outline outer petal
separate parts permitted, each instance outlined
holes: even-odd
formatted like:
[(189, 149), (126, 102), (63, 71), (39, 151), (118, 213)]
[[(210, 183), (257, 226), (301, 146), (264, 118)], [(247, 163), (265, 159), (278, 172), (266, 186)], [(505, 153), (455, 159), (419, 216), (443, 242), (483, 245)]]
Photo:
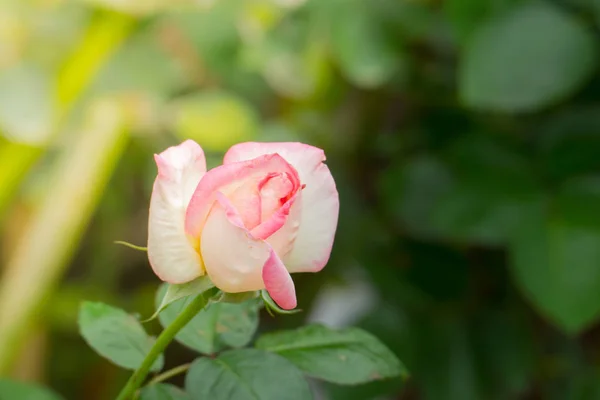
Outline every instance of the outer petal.
[[(321, 149), (300, 143), (263, 143), (249, 142), (232, 146), (225, 156), (223, 164), (233, 163), (258, 157), (262, 154), (279, 154), (297, 170), (301, 181), (306, 186), (302, 192), (302, 202), (294, 205), (289, 214), (299, 214), (299, 225), (294, 244), (292, 250), (282, 259), (290, 272), (316, 272), (322, 269), (329, 259), (337, 224), (339, 211), (339, 202), (338, 193), (332, 176), (328, 168), (324, 163), (325, 155)], [(302, 207), (301, 212), (294, 211), (294, 207)]]
[(262, 275), (265, 286), (271, 297), (281, 308), (288, 310), (294, 309), (296, 307), (297, 303), (294, 284), (292, 278), (281, 260), (272, 249), (262, 271)]
[(155, 157), (158, 169), (158, 175), (154, 183), (150, 204), (148, 232), (148, 255), (151, 266), (158, 277), (164, 281), (172, 283), (183, 283), (194, 279), (204, 273), (202, 262), (198, 253), (193, 246), (184, 231), (185, 211), (195, 188), (206, 170), (206, 166), (204, 154), (200, 146), (189, 139), (178, 146), (171, 147)]
[(294, 168), (280, 156), (276, 154), (266, 154), (251, 160), (226, 165), (222, 165), (211, 170), (204, 176), (196, 188), (186, 212), (186, 219), (185, 228), (187, 233), (194, 237), (198, 237), (201, 233), (208, 214), (216, 199), (216, 193), (219, 191), (227, 195), (231, 193), (249, 179), (257, 179), (269, 173), (274, 172), (286, 173), (294, 179), (294, 183), (297, 187), (299, 184), (298, 174)]
[(207, 272), (215, 286), (226, 292), (234, 293), (257, 290), (266, 288), (277, 303), (283, 308), (290, 309), (296, 306), (295, 290), (292, 279), (279, 258), (269, 244), (259, 239), (254, 238), (243, 226), (241, 218), (229, 201), (221, 192), (215, 195), (218, 201), (211, 210), (202, 232), (201, 249)]

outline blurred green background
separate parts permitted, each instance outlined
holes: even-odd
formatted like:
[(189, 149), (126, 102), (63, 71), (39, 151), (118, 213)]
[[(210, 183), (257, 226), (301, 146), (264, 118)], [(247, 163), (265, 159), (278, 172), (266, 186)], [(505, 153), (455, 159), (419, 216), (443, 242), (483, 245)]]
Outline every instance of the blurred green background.
[[(323, 273), (295, 276), (301, 315), (262, 318), (261, 330), (295, 327), (307, 321), (321, 321), (334, 326), (358, 325), (380, 337), (406, 364), (412, 375), (408, 382), (392, 381), (353, 387), (314, 386), (318, 399), (345, 400), (396, 399), (411, 400), (600, 399), (600, 0), (2, 0), (0, 10), (0, 374), (51, 386), (68, 399), (110, 399), (129, 375), (96, 356), (77, 334), (77, 309), (82, 300), (102, 300), (145, 317), (151, 315), (157, 282), (143, 253), (112, 243), (119, 239), (144, 246), (151, 187), (156, 171), (151, 155), (191, 137), (207, 151), (209, 167), (218, 165), (226, 148), (239, 141), (300, 141), (324, 148), (341, 196), (340, 222), (331, 260)], [(175, 343), (167, 353), (167, 368), (191, 360), (194, 356)]]

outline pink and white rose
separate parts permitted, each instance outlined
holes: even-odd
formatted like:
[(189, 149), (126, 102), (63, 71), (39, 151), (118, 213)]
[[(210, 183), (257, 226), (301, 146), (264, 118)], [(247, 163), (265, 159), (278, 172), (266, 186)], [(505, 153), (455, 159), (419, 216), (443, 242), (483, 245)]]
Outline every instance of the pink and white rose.
[(338, 193), (331, 173), (324, 163), (325, 155), (321, 149), (300, 143), (243, 143), (233, 146), (225, 155), (223, 164), (207, 172), (204, 152), (196, 142), (188, 140), (155, 156), (158, 172), (154, 185), (150, 205), (148, 247), (149, 262), (157, 276), (164, 281), (175, 284), (186, 283), (207, 273), (217, 288), (229, 293), (236, 293), (266, 289), (277, 304), (284, 309), (294, 309), (297, 304), (294, 285), (290, 273), (303, 272), (318, 272), (325, 266), (329, 258), (337, 225), (339, 206)]

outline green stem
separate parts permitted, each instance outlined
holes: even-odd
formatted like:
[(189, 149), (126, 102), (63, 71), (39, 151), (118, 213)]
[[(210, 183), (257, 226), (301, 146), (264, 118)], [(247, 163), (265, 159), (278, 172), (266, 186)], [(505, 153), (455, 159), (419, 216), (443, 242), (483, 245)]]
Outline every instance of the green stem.
[(178, 316), (158, 337), (156, 341), (140, 367), (134, 372), (118, 396), (116, 400), (128, 400), (132, 399), (137, 389), (141, 386), (155, 361), (173, 339), (178, 332), (197, 314), (206, 306), (211, 295), (214, 290), (202, 294), (197, 296)]
[(184, 364), (177, 367), (175, 367), (163, 373), (158, 375), (149, 381), (148, 385), (150, 385), (162, 382), (182, 373), (184, 373), (190, 368), (191, 364), (189, 362), (188, 364)]

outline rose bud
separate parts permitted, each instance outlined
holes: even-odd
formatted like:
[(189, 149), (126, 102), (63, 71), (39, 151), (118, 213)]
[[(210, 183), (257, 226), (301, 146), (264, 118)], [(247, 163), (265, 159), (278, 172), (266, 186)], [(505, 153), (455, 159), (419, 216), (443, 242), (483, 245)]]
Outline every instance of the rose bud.
[(203, 150), (196, 142), (188, 140), (155, 156), (158, 172), (154, 185), (150, 204), (148, 248), (149, 261), (156, 275), (164, 281), (175, 284), (185, 283), (207, 274), (216, 287), (227, 293), (237, 293), (266, 289), (275, 302), (283, 309), (294, 309), (297, 304), (294, 285), (290, 273), (303, 272), (318, 272), (325, 266), (329, 258), (337, 225), (339, 206), (338, 193), (331, 173), (324, 163), (325, 155), (321, 149), (300, 143), (243, 143), (233, 146), (225, 155), (223, 164), (207, 172)]

